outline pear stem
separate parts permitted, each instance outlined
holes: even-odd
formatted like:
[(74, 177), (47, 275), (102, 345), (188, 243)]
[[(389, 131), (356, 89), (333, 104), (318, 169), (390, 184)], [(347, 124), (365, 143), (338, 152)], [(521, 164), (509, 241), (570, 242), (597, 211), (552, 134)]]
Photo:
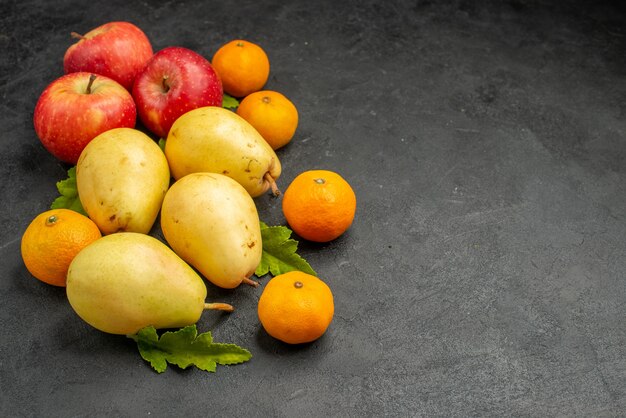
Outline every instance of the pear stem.
[(224, 303), (216, 302), (218, 303), (205, 303), (204, 306), (204, 310), (219, 310), (223, 311), (230, 312), (234, 311), (234, 307), (232, 305)]
[(270, 187), (274, 196), (278, 197), (281, 193), (274, 179), (270, 174), (269, 172), (266, 172), (263, 178), (266, 181), (270, 184)]
[(256, 281), (249, 279), (251, 278), (245, 277), (241, 282), (251, 286), (256, 287), (260, 286), (258, 285), (260, 284)]
[(71, 38), (76, 39), (82, 39), (80, 40), (87, 39), (84, 36), (76, 32), (71, 32)]

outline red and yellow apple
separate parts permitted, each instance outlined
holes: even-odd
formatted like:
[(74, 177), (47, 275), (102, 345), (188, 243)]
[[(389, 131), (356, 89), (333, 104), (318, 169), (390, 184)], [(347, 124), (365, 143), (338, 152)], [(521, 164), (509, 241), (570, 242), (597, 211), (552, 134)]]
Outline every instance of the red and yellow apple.
[(45, 148), (57, 158), (67, 163), (76, 164), (83, 149), (94, 137), (107, 130), (122, 127), (134, 128), (136, 121), (136, 107), (131, 95), (122, 85), (107, 77), (86, 72), (75, 72), (63, 76), (50, 83), (40, 96), (36, 105), (33, 118), (35, 131)]
[(163, 138), (167, 137), (168, 132), (176, 119), (183, 114), (196, 108), (207, 106), (222, 106), (223, 93), (221, 81), (209, 61), (199, 54), (186, 48), (173, 46), (163, 49), (155, 54), (137, 77), (132, 90), (132, 95), (136, 103), (138, 116), (145, 127), (153, 133)]
[(72, 36), (80, 40), (66, 50), (63, 61), (65, 73), (80, 72), (88, 72), (106, 76), (118, 82), (125, 88), (130, 91), (137, 75), (153, 55), (153, 50), (149, 39), (141, 29), (132, 23), (115, 21), (107, 23), (96, 28), (83, 35), (72, 32)]

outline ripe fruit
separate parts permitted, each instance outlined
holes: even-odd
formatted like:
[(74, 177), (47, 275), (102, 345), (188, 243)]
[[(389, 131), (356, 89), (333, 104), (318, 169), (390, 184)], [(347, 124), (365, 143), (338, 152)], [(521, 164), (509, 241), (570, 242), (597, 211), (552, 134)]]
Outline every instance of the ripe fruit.
[(249, 284), (258, 285), (249, 279), (259, 264), (262, 256), (262, 245), (259, 218), (254, 201), (241, 185), (227, 176), (213, 173), (193, 173), (183, 177), (172, 185), (165, 196), (161, 211), (161, 228), (164, 236), (171, 248), (183, 259), (190, 264), (215, 285), (224, 288), (235, 288), (244, 281)]
[(26, 267), (35, 278), (52, 285), (64, 287), (66, 283), (66, 276), (70, 263), (79, 251), (92, 242), (101, 237), (101, 233), (95, 223), (83, 215), (68, 209), (55, 209), (46, 211), (38, 215), (27, 227), (21, 239), (21, 254)]
[(290, 344), (297, 344), (311, 342), (319, 338), (324, 334), (331, 322), (334, 314), (334, 304), (332, 292), (326, 283), (314, 276), (298, 271), (292, 271), (272, 278), (265, 287), (258, 302), (258, 317), (263, 327), (269, 335), (277, 339)]
[(274, 151), (258, 132), (249, 123), (232, 111), (219, 107), (204, 107), (189, 112), (183, 115), (174, 123), (166, 140), (165, 151), (172, 175), (176, 180), (188, 174), (198, 172), (210, 172), (222, 174), (232, 178), (244, 187), (252, 197), (257, 197), (271, 188), (275, 194), (280, 194), (274, 181), (281, 175), (281, 164)]
[(253, 93), (245, 97), (238, 106), (236, 113), (245, 119), (258, 131), (275, 151), (290, 142), (294, 135), (298, 124), (298, 113), (296, 108), (291, 101), (279, 92), (265, 90)]
[(105, 235), (120, 231), (148, 233), (156, 219), (170, 181), (170, 175), (167, 161), (159, 146), (143, 132), (128, 128), (120, 128), (107, 131), (99, 135), (90, 142), (81, 154), (76, 167), (76, 183), (81, 202), (85, 210)]
[(131, 23), (127, 22), (109, 22), (94, 29), (83, 35), (72, 32), (72, 37), (80, 39), (66, 50), (63, 61), (65, 73), (80, 72), (88, 72), (106, 76), (116, 81), (129, 91), (131, 90), (135, 77), (153, 55), (153, 50), (149, 40), (143, 31)]
[(103, 76), (96, 76), (86, 72), (74, 72), (61, 77), (49, 84), (39, 98), (35, 108), (33, 118), (35, 131), (45, 148), (58, 159), (71, 164), (76, 164), (80, 154), (89, 141), (99, 134), (113, 128), (123, 127), (134, 128), (136, 120), (136, 107), (130, 93), (114, 80)]
[(356, 196), (350, 185), (337, 173), (325, 170), (311, 170), (299, 174), (288, 187), (283, 196), (282, 207), (283, 213), (287, 221), (293, 230), (304, 239), (317, 242), (328, 242), (340, 236), (350, 227), (354, 218), (356, 209)]
[(212, 64), (222, 80), (223, 87), (225, 92), (235, 97), (243, 97), (248, 95), (263, 88), (268, 79), (270, 70), (269, 60), (264, 50), (259, 46), (251, 42), (243, 40), (233, 40), (219, 48), (213, 57)]
[(92, 326), (104, 332), (124, 335), (133, 334), (145, 327), (151, 325), (158, 329), (181, 327), (197, 323), (204, 309), (232, 310), (232, 306), (224, 304), (205, 304), (207, 289), (201, 277), (168, 247), (156, 238), (141, 233), (119, 232), (102, 238), (88, 246), (75, 257), (70, 266), (67, 276), (67, 295), (70, 305), (81, 318)]
[(139, 74), (132, 89), (132, 95), (136, 102), (138, 114), (143, 124), (153, 133), (163, 138), (167, 136), (169, 129), (177, 118), (183, 114), (195, 108), (206, 106), (221, 106), (223, 97), (222, 84), (217, 74), (207, 59), (193, 51), (182, 47), (168, 47), (156, 53)]

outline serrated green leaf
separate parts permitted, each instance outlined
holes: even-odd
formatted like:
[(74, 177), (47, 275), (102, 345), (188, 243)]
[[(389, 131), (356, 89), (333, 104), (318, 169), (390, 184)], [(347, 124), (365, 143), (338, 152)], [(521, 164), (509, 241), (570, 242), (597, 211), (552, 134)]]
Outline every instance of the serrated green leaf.
[(249, 351), (234, 344), (214, 343), (210, 331), (198, 335), (196, 325), (191, 325), (176, 331), (170, 331), (163, 333), (159, 339), (155, 327), (145, 327), (137, 333), (128, 337), (136, 341), (140, 354), (157, 372), (161, 373), (165, 371), (168, 363), (176, 365), (183, 369), (193, 365), (202, 370), (215, 373), (217, 364), (224, 365), (230, 365), (239, 364), (249, 360), (252, 356)]
[(79, 197), (76, 182), (76, 167), (74, 166), (68, 170), (68, 178), (60, 181), (55, 184), (60, 195), (52, 203), (50, 207), (52, 209), (58, 209), (63, 208), (73, 210), (86, 216), (88, 216), (82, 205)]
[(222, 106), (223, 108), (232, 109), (236, 109), (239, 105), (239, 101), (235, 98), (229, 95), (224, 93), (223, 96), (223, 101)]
[(140, 354), (144, 360), (148, 361), (155, 370), (160, 373), (164, 372), (167, 367), (166, 357), (162, 351), (158, 347), (159, 338), (154, 327), (148, 327), (141, 329), (136, 335), (131, 336), (137, 343)]
[(255, 272), (256, 277), (260, 277), (270, 273), (274, 276), (286, 273), (290, 271), (301, 271), (316, 276), (317, 274), (305, 259), (297, 254), (298, 241), (291, 239), (292, 230), (285, 226), (269, 226), (261, 221), (261, 229), (262, 245), (263, 249), (261, 261)]

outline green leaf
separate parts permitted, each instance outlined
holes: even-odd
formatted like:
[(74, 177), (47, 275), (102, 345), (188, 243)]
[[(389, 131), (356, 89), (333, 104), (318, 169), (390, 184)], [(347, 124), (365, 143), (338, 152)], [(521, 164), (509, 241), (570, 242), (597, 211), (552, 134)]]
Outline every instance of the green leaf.
[(316, 273), (306, 260), (296, 253), (298, 244), (296, 240), (290, 238), (292, 232), (287, 226), (269, 226), (261, 221), (261, 231), (263, 252), (261, 261), (255, 272), (256, 277), (260, 277), (266, 275), (269, 271), (274, 276), (296, 270), (304, 272), (316, 276)]
[(225, 93), (223, 95), (223, 101), (222, 106), (223, 108), (232, 109), (236, 109), (239, 105), (239, 101), (235, 98)]
[(248, 361), (252, 356), (249, 351), (234, 344), (214, 343), (210, 331), (198, 335), (196, 325), (191, 325), (174, 332), (170, 331), (164, 333), (159, 337), (155, 328), (151, 326), (142, 329), (136, 334), (127, 336), (137, 342), (140, 354), (144, 360), (148, 361), (155, 370), (160, 373), (165, 371), (168, 363), (176, 365), (183, 369), (193, 365), (202, 370), (215, 373), (217, 364), (224, 365), (231, 365), (238, 364)]
[(74, 166), (68, 170), (68, 178), (60, 181), (56, 183), (57, 189), (61, 196), (57, 197), (52, 203), (50, 208), (55, 209), (64, 208), (73, 210), (87, 216), (87, 214), (82, 205), (79, 198), (76, 182), (76, 167)]
[(161, 138), (158, 140), (158, 144), (162, 151), (165, 152), (165, 146), (166, 140), (165, 138)]

